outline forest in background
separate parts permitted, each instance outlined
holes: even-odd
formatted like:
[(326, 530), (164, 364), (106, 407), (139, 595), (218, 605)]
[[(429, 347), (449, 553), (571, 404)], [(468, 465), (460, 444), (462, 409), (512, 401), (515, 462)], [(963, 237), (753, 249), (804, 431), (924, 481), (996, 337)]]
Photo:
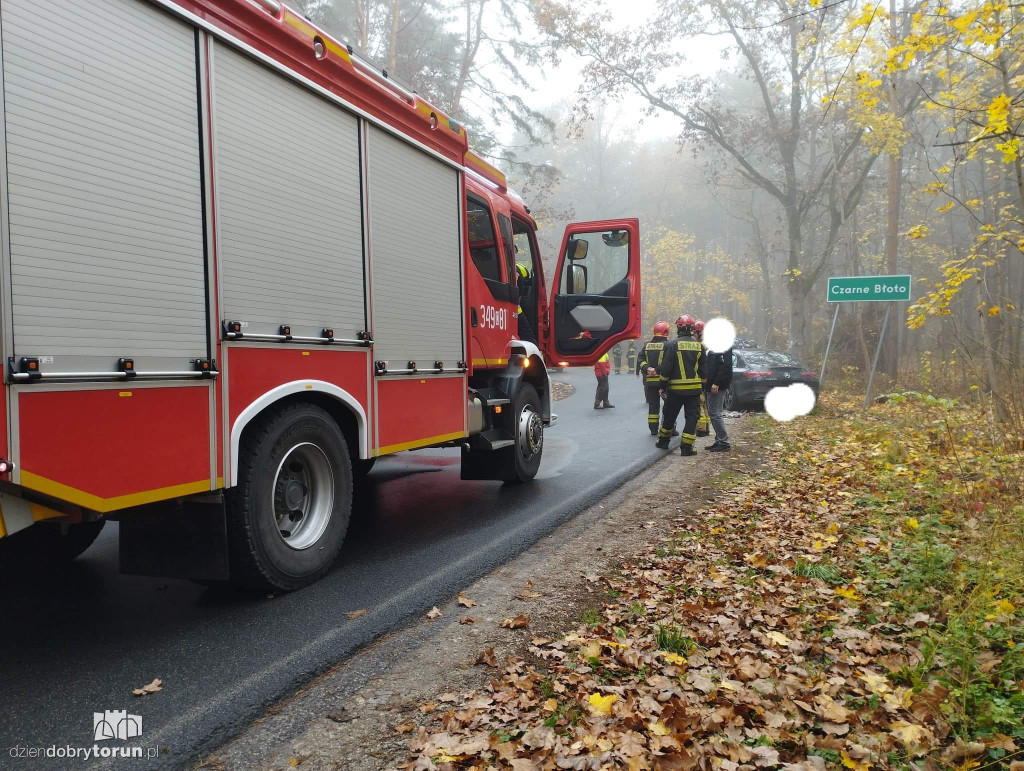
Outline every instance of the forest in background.
[[(834, 0), (661, 0), (636, 6), (647, 17), (623, 20), (622, 3), (554, 0), (298, 0), (299, 10), (467, 125), (472, 146), (506, 171), (539, 220), (544, 255), (551, 264), (566, 221), (631, 215), (642, 218), (645, 325), (686, 312), (706, 318), (723, 314), (761, 345), (791, 350), (813, 367), (820, 366), (834, 306), (825, 303), (825, 280), (832, 275), (912, 274), (914, 301), (897, 305), (884, 342), (882, 368), (887, 385), (934, 391), (990, 394), (996, 414), (1021, 416), (1024, 279), (1024, 177), (1021, 158), (1024, 81), (1022, 6), (1003, 2), (930, 2)], [(853, 386), (864, 383), (882, 326), (885, 303), (841, 307), (829, 371)], [(552, 93), (544, 74), (579, 74), (569, 93)], [(718, 61), (692, 61), (687, 52), (706, 51), (711, 38), (721, 51)]]

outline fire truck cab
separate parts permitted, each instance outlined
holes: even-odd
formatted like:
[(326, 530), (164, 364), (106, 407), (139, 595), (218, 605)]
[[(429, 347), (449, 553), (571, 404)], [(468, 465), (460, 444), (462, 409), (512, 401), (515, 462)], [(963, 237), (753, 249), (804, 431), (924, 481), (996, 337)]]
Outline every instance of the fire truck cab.
[(499, 171), (472, 152), (460, 123), (392, 80), (278, 0), (6, 0), (0, 6), (3, 148), (0, 158), (0, 343), (6, 363), (0, 424), (0, 570), (39, 569), (72, 559), (88, 547), (108, 519), (118, 520), (122, 571), (288, 590), (325, 574), (341, 549), (351, 512), (353, 484), (382, 456), (425, 447), (460, 447), (463, 478), (521, 483), (533, 479), (542, 461), (544, 430), (553, 420), (547, 365), (589, 365), (618, 341), (639, 336), (639, 222), (628, 218), (568, 225), (552, 280), (546, 284), (533, 217)]

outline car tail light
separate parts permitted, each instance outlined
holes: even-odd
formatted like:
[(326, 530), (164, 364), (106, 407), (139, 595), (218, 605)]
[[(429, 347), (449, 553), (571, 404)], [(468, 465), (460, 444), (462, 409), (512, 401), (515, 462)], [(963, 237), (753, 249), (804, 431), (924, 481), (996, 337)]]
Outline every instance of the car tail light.
[(818, 377), (818, 373), (811, 371), (802, 371), (800, 376), (816, 378)]
[(743, 374), (748, 378), (753, 378), (772, 375), (770, 371), (748, 371)]

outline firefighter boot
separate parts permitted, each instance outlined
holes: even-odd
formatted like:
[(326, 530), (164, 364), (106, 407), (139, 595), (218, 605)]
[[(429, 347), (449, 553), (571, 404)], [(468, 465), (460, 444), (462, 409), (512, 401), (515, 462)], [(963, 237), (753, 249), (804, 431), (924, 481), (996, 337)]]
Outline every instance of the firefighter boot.
[(680, 456), (693, 456), (697, 454), (693, 446), (688, 444), (680, 444)]
[(615, 406), (606, 400), (603, 405), (605, 409), (614, 408)]
[(705, 393), (702, 391), (700, 398), (700, 412), (695, 432), (697, 437), (705, 437), (710, 435), (710, 418), (707, 410)]

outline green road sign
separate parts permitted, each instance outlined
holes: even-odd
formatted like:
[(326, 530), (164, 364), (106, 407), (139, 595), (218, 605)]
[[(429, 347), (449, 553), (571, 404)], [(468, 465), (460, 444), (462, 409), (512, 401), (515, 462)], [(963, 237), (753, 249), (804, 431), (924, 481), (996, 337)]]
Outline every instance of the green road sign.
[(911, 299), (911, 275), (889, 275), (885, 276), (829, 277), (827, 285), (827, 302), (904, 301)]

